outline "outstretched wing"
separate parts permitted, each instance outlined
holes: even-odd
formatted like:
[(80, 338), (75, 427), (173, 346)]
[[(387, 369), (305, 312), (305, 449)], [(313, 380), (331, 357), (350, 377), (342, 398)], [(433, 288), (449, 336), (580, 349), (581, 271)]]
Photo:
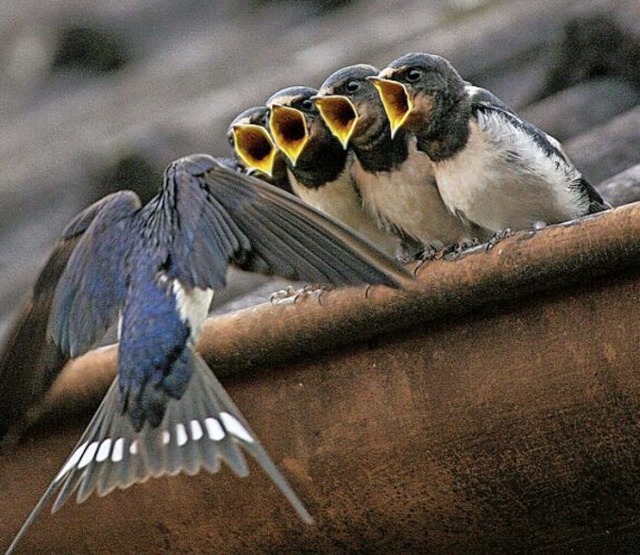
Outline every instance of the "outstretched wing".
[(59, 281), (76, 246), (98, 213), (114, 199), (112, 194), (93, 204), (75, 217), (66, 227), (37, 279), (32, 292), (14, 321), (7, 336), (0, 358), (0, 444), (7, 444), (17, 440), (24, 427), (28, 425), (27, 411), (37, 411), (37, 405), (59, 373), (68, 359), (47, 333), (49, 318), (51, 313), (54, 294)]
[(132, 224), (132, 217), (140, 207), (140, 202), (136, 194), (130, 191), (123, 191), (113, 194), (100, 201), (97, 209), (93, 206), (87, 210), (94, 210), (93, 218), (75, 247), (58, 282), (53, 300), (49, 329), (52, 338), (64, 353), (74, 357), (85, 352), (111, 325), (124, 302), (126, 294), (125, 271), (124, 265), (126, 257), (138, 236)]
[(200, 154), (183, 158), (171, 164), (166, 171), (162, 202), (171, 204), (180, 221), (171, 223), (172, 245), (170, 250), (172, 269), (168, 271), (186, 287), (214, 288), (223, 284), (228, 262), (232, 262), (245, 270), (277, 275), (294, 280), (341, 285), (364, 283), (396, 286), (410, 275), (403, 268), (354, 232), (295, 197), (265, 182), (230, 170), (208, 155)]
[(95, 415), (72, 452), (35, 507), (10, 545), (7, 554), (13, 550), (50, 498), (59, 492), (51, 510), (55, 513), (77, 489), (76, 501), (80, 503), (87, 499), (94, 490), (102, 497), (116, 488), (124, 489), (153, 477), (183, 473), (194, 475), (204, 468), (214, 474), (220, 469), (220, 461), (225, 462), (240, 478), (249, 475), (249, 469), (240, 447), (252, 455), (281, 491), (305, 522), (312, 522), (311, 516), (286, 480), (280, 473), (235, 405), (199, 354), (190, 353), (190, 363), (195, 371), (183, 398), (169, 401), (163, 421), (156, 429), (148, 425), (136, 433), (127, 414), (122, 415), (117, 408), (118, 377), (113, 383)]

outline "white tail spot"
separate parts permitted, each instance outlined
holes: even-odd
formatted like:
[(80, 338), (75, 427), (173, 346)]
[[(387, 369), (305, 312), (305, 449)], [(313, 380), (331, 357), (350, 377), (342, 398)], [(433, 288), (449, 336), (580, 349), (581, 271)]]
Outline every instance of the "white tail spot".
[(94, 441), (87, 447), (81, 458), (77, 468), (80, 469), (88, 465), (93, 459), (98, 447), (99, 443), (98, 441)]
[(214, 441), (219, 441), (225, 437), (225, 431), (217, 420), (211, 417), (207, 417), (204, 421), (206, 429), (210, 439)]
[(249, 443), (253, 443), (253, 438), (240, 422), (232, 415), (226, 412), (221, 412), (220, 417), (226, 429), (233, 435), (240, 439), (245, 441)]
[(203, 437), (203, 431), (199, 421), (195, 420), (191, 420), (190, 423), (191, 432), (191, 436), (194, 441), (197, 441)]
[(112, 462), (120, 462), (123, 457), (123, 449), (124, 439), (119, 437), (114, 443), (114, 447), (112, 452), (111, 457)]
[(177, 445), (179, 446), (183, 446), (188, 440), (188, 438), (185, 427), (182, 423), (178, 423), (176, 426), (176, 431), (177, 439), (176, 437)]
[(170, 436), (170, 432), (167, 430), (163, 430), (162, 435), (162, 441), (163, 445), (165, 445), (169, 444), (171, 435)]
[(136, 455), (138, 452), (137, 440), (134, 440), (131, 444), (129, 450), (131, 455)]
[(54, 482), (59, 480), (71, 470), (77, 464), (86, 448), (88, 444), (88, 442), (78, 447), (73, 453), (62, 468), (54, 480)]
[(97, 452), (96, 458), (96, 462), (101, 462), (107, 459), (109, 455), (112, 442), (111, 438), (106, 438), (108, 439), (103, 440)]

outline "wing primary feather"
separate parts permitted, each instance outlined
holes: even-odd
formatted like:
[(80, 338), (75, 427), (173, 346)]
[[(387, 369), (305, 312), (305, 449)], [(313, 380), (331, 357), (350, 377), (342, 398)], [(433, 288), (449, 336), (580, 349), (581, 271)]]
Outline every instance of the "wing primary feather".
[[(295, 197), (267, 183), (248, 176), (239, 176), (250, 181), (250, 186), (255, 189), (258, 199), (253, 202), (257, 204), (277, 205), (303, 224), (309, 225), (313, 224), (320, 233), (331, 241), (341, 244), (341, 249), (362, 260), (380, 279), (373, 284), (383, 284), (396, 287), (401, 281), (410, 277), (410, 273), (401, 265), (387, 256), (365, 239), (333, 218), (319, 211)], [(228, 172), (226, 176), (229, 186), (233, 186), (234, 180), (238, 178)]]
[[(271, 214), (262, 216), (270, 233), (288, 238), (289, 244), (290, 265), (296, 272), (296, 279), (318, 282), (327, 282), (340, 285), (366, 282), (373, 283), (388, 282), (388, 277), (360, 256), (360, 252), (352, 249), (317, 226), (313, 220), (303, 221), (294, 213), (276, 205), (269, 207)], [(286, 254), (277, 250), (278, 259)]]
[(135, 231), (131, 225), (132, 217), (140, 209), (140, 201), (135, 193), (124, 191), (112, 195), (100, 204), (100, 208), (75, 247), (58, 282), (53, 300), (48, 332), (65, 354), (76, 356), (85, 352), (113, 322), (126, 294), (123, 264), (132, 244), (136, 240)]
[(263, 257), (269, 261), (275, 273), (290, 279), (324, 282), (329, 281), (328, 276), (331, 272), (331, 267), (328, 262), (319, 258), (318, 254), (307, 249), (303, 249), (300, 241), (280, 225), (274, 224), (272, 216), (264, 215), (259, 212), (255, 212), (252, 219), (255, 223), (259, 222), (263, 233), (257, 235), (253, 242), (255, 249), (263, 253)]
[[(251, 225), (253, 220), (247, 214), (249, 205), (255, 210), (272, 216), (277, 214), (276, 207), (284, 211), (299, 223), (300, 229), (312, 234), (312, 228), (316, 229), (316, 237), (321, 236), (325, 242), (340, 245), (341, 256), (348, 259), (352, 277), (350, 283), (368, 282), (372, 284), (382, 284), (397, 287), (402, 280), (410, 278), (410, 274), (399, 264), (385, 255), (363, 238), (336, 220), (320, 212), (293, 196), (262, 181), (222, 168), (217, 168), (208, 175), (209, 191), (219, 200), (254, 245), (257, 236)], [(362, 261), (362, 266), (353, 268), (351, 263), (354, 259)], [(249, 195), (247, 190), (254, 194)]]
[(297, 245), (296, 251), (301, 250), (304, 257), (309, 257), (324, 268), (328, 268), (328, 278), (335, 282), (352, 284), (362, 281), (357, 276), (365, 272), (372, 274), (367, 265), (360, 256), (356, 256), (337, 241), (317, 227), (312, 220), (302, 222), (297, 215), (289, 211), (278, 208), (274, 208), (280, 216), (278, 221), (287, 231), (290, 236), (294, 237)]
[(174, 202), (184, 237), (175, 239), (171, 254), (175, 264), (172, 276), (188, 286), (196, 285), (202, 288), (219, 286), (230, 262), (237, 264), (242, 269), (318, 283), (349, 284), (368, 283), (398, 287), (402, 281), (411, 277), (405, 269), (345, 226), (279, 189), (225, 167), (208, 155), (193, 155), (172, 163), (166, 173), (165, 182), (167, 201)]

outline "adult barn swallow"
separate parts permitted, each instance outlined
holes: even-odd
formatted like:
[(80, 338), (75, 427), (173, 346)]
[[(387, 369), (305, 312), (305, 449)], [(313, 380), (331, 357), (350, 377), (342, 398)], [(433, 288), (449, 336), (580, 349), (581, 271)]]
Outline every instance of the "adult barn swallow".
[(154, 477), (181, 472), (195, 474), (202, 467), (216, 473), (223, 459), (239, 477), (249, 474), (240, 446), (253, 456), (306, 522), (312, 521), (310, 515), (268, 456), (242, 415), (194, 348), (215, 289), (224, 286), (228, 264), (237, 264), (241, 269), (319, 283), (348, 284), (365, 283), (398, 286), (407, 271), (346, 228), (292, 196), (264, 182), (229, 169), (210, 156), (199, 153), (173, 162), (165, 171), (163, 188), (145, 207), (133, 192), (124, 191), (110, 195), (74, 221), (92, 220), (77, 243), (56, 286), (48, 331), (62, 352), (74, 357), (86, 352), (96, 340), (119, 316), (119, 351), (117, 376), (82, 437), (10, 546), (10, 552), (51, 495), (60, 490), (52, 509), (56, 511), (78, 487), (77, 502), (82, 502), (96, 489), (99, 495)]
[(351, 171), (366, 207), (385, 227), (400, 230), (404, 236), (418, 242), (428, 251), (472, 240), (482, 234), (481, 230), (474, 229), (447, 209), (437, 188), (432, 162), (426, 154), (417, 149), (416, 139), (402, 129), (392, 136), (389, 123), (376, 88), (367, 78), (378, 75), (378, 70), (370, 65), (359, 64), (340, 69), (327, 78), (320, 88), (319, 95), (314, 99), (328, 127), (347, 149), (349, 145), (356, 157)]
[(399, 238), (380, 228), (373, 217), (364, 210), (360, 194), (351, 176), (350, 169), (352, 161), (337, 139), (332, 136), (311, 99), (319, 92), (309, 87), (290, 87), (273, 94), (266, 103), (270, 111), (269, 127), (274, 141), (286, 156), (289, 178), (293, 191), (306, 202), (332, 216), (360, 233), (385, 252), (392, 254), (398, 248)]
[(270, 136), (268, 130), (268, 119), (269, 113), (266, 106), (257, 106), (248, 109), (236, 116), (229, 126), (227, 133), (227, 138), (235, 154), (236, 159), (245, 172), (256, 176), (288, 192), (293, 192), (289, 183), (284, 157)]
[(418, 148), (431, 158), (438, 187), (445, 203), (452, 212), (494, 233), (507, 228), (514, 230), (528, 228), (539, 222), (554, 223), (570, 220), (610, 208), (595, 189), (588, 183), (566, 155), (558, 141), (519, 117), (487, 91), (469, 86), (447, 60), (435, 55), (412, 53), (395, 60), (372, 81), (378, 90), (394, 134), (403, 128), (416, 136)]

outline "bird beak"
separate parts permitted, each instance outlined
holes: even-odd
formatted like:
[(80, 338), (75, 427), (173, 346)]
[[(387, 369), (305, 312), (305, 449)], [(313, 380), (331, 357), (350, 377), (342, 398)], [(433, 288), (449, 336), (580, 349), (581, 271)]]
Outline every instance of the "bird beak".
[(414, 107), (413, 102), (406, 87), (399, 82), (378, 77), (367, 77), (376, 88), (381, 99), (385, 111), (391, 127), (391, 137), (393, 138), (399, 129), (403, 126)]
[(270, 129), (274, 140), (279, 149), (288, 157), (294, 168), (296, 165), (297, 159), (304, 149), (309, 139), (309, 133), (304, 114), (300, 111), (291, 107), (275, 104), (270, 107), (271, 111), (269, 122)]
[(345, 150), (347, 149), (349, 141), (356, 127), (359, 117), (355, 106), (351, 100), (347, 97), (338, 95), (329, 95), (325, 96), (316, 96), (312, 98), (331, 133), (339, 140)]
[(274, 162), (278, 150), (272, 139), (267, 131), (264, 127), (253, 124), (241, 124), (233, 126), (232, 131), (234, 139), (234, 147), (237, 155), (247, 167), (249, 171), (255, 172), (256, 170), (272, 178)]

